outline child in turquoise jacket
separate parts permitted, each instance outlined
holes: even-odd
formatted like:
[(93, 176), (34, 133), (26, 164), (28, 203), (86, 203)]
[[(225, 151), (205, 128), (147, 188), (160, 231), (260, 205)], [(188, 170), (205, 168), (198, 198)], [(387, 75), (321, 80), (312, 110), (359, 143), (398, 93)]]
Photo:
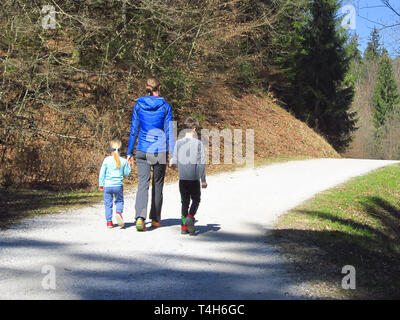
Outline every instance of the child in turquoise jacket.
[(118, 140), (114, 140), (109, 143), (111, 155), (105, 158), (101, 167), (99, 175), (99, 189), (104, 192), (105, 215), (108, 228), (113, 228), (112, 218), (113, 206), (113, 200), (115, 197), (116, 213), (116, 219), (119, 226), (123, 228), (124, 224), (122, 215), (124, 206), (123, 187), (123, 177), (129, 175), (131, 171), (131, 168), (128, 163), (127, 160), (119, 156), (119, 151), (120, 153), (122, 143)]

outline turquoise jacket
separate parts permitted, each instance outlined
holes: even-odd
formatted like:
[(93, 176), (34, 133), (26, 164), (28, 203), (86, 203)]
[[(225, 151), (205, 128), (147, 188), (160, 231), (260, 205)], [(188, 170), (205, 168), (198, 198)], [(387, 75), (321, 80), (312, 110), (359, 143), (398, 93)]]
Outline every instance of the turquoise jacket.
[(100, 170), (99, 177), (99, 187), (106, 187), (123, 186), (123, 177), (129, 175), (131, 171), (131, 167), (128, 164), (126, 159), (120, 157), (121, 165), (120, 169), (116, 169), (116, 164), (113, 156), (107, 156), (104, 160)]

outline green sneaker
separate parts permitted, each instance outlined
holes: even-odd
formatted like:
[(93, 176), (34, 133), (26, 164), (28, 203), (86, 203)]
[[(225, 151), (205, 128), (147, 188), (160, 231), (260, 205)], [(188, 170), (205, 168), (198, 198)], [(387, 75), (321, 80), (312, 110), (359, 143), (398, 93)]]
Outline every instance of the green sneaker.
[(144, 231), (146, 230), (146, 226), (143, 219), (142, 218), (138, 218), (136, 221), (136, 227), (137, 231)]

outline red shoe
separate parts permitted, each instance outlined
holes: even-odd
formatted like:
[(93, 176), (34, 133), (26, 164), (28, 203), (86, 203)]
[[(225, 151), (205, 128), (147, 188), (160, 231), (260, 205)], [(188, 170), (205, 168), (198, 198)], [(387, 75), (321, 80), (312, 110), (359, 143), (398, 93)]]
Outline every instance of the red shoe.
[(121, 228), (124, 227), (124, 221), (122, 217), (122, 214), (118, 212), (117, 211), (115, 218), (116, 216), (116, 218), (118, 224)]
[(182, 225), (181, 228), (181, 234), (188, 234), (189, 233), (188, 228), (186, 225)]
[(114, 227), (113, 223), (111, 222), (107, 222), (107, 228), (111, 229), (112, 228)]
[(162, 223), (158, 221), (152, 220), (151, 225), (152, 227), (157, 228), (162, 226)]

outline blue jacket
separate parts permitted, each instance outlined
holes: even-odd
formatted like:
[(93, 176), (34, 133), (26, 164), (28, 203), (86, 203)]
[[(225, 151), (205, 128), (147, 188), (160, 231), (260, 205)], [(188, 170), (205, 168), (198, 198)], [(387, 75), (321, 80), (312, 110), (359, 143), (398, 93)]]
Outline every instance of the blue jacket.
[(133, 110), (127, 156), (133, 156), (133, 151), (137, 138), (138, 142), (136, 149), (138, 151), (153, 153), (158, 153), (170, 151), (173, 154), (174, 146), (173, 123), (171, 106), (162, 97), (148, 96), (145, 96), (138, 98)]

